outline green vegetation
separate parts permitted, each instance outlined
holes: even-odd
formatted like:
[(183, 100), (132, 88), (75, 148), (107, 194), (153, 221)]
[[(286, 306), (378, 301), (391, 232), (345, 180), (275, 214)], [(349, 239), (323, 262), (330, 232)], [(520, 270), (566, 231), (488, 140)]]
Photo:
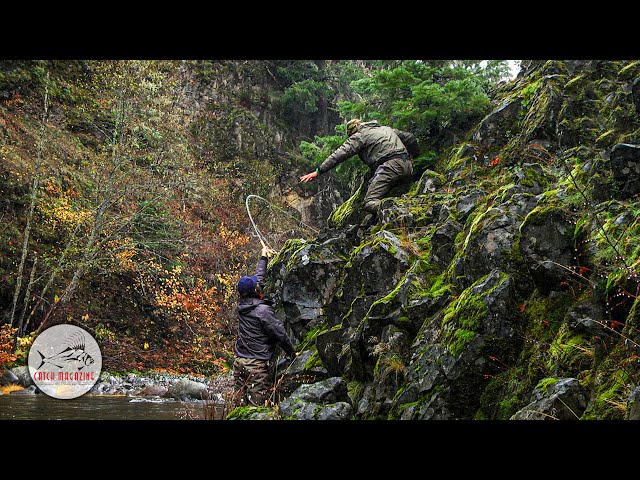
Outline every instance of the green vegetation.
[(459, 355), (463, 350), (465, 345), (471, 341), (480, 331), (482, 322), (487, 315), (488, 309), (483, 299), (486, 297), (508, 279), (508, 275), (500, 271), (499, 279), (488, 289), (476, 294), (477, 286), (486, 282), (492, 274), (489, 274), (478, 280), (471, 286), (463, 291), (458, 298), (454, 300), (446, 307), (442, 321), (442, 327), (445, 332), (445, 341), (452, 355)]
[[(306, 370), (323, 366), (315, 340), (331, 326), (354, 330), (341, 352), (348, 352), (349, 393), (354, 403), (365, 395), (373, 418), (447, 415), (480, 419), (507, 419), (528, 404), (535, 388), (543, 395), (560, 379), (575, 377), (591, 396), (582, 419), (621, 419), (626, 415), (628, 397), (638, 381), (637, 345), (640, 248), (640, 200), (633, 187), (615, 180), (608, 153), (619, 142), (638, 143), (640, 125), (631, 84), (640, 72), (640, 61), (533, 61), (517, 81), (497, 84), (505, 62), (391, 60), (137, 61), (4, 61), (0, 62), (0, 213), (0, 309), (3, 313), (0, 364), (10, 366), (23, 362), (34, 335), (47, 325), (67, 321), (87, 327), (100, 340), (108, 372), (155, 369), (209, 375), (227, 373), (233, 355), (235, 286), (238, 277), (253, 271), (260, 246), (248, 227), (243, 201), (248, 193), (304, 205), (313, 217), (318, 183), (298, 185), (299, 175), (311, 171), (345, 140), (344, 121), (355, 116), (415, 132), (421, 145), (413, 185), (384, 201), (385, 221), (356, 239), (341, 233), (359, 220), (367, 168), (355, 157), (322, 178), (323, 193), (348, 198), (328, 218), (313, 218), (322, 233), (322, 246), (313, 239), (289, 239), (268, 265), (283, 287), (292, 273), (301, 282), (306, 252), (311, 263), (333, 254), (349, 270), (349, 280), (359, 274), (357, 261), (368, 248), (373, 269), (382, 249), (401, 264), (395, 271), (377, 273), (401, 279), (384, 291), (370, 291), (360, 282), (348, 289), (340, 271), (322, 323), (305, 332), (297, 347), (311, 352)], [(547, 295), (533, 288), (546, 272), (522, 245), (523, 226), (543, 223), (561, 216), (573, 255), (564, 269), (566, 281), (551, 284)], [(506, 228), (510, 243), (492, 284), (486, 284), (488, 244)], [(271, 418), (275, 409), (234, 410), (228, 418)], [(382, 337), (399, 329), (407, 350), (391, 348)], [(453, 240), (448, 265), (434, 257)], [(508, 280), (511, 289), (494, 302), (492, 292)], [(381, 391), (393, 384), (389, 399)], [(548, 240), (530, 238), (531, 245)]]

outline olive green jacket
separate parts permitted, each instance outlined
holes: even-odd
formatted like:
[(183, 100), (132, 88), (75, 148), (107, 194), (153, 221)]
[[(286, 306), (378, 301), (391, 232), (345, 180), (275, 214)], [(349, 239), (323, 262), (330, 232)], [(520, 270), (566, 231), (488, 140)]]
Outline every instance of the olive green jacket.
[(401, 154), (408, 154), (412, 157), (419, 155), (419, 149), (416, 138), (413, 134), (389, 127), (381, 125), (376, 121), (361, 123), (357, 132), (353, 134), (318, 167), (319, 174), (324, 173), (356, 154), (358, 154), (361, 160), (373, 170), (389, 158)]

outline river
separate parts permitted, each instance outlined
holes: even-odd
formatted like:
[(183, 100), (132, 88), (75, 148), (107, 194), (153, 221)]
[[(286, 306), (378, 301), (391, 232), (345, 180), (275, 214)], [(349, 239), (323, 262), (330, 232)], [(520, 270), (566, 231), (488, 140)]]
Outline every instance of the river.
[(213, 411), (215, 419), (220, 419), (222, 408), (201, 402), (186, 402), (161, 399), (151, 400), (120, 395), (94, 395), (86, 394), (76, 398), (63, 400), (54, 398), (44, 394), (6, 394), (0, 396), (0, 420), (203, 420), (211, 417)]

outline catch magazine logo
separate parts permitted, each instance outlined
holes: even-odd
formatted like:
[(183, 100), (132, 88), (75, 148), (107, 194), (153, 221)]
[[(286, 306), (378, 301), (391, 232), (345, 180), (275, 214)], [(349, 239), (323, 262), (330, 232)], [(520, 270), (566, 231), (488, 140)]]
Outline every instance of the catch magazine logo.
[(34, 341), (30, 349), (28, 359), (29, 372), (34, 382), (42, 392), (52, 397), (60, 399), (70, 399), (78, 397), (89, 391), (97, 381), (102, 367), (102, 358), (99, 346), (93, 337), (85, 330), (74, 325), (61, 324), (53, 326), (42, 332)]

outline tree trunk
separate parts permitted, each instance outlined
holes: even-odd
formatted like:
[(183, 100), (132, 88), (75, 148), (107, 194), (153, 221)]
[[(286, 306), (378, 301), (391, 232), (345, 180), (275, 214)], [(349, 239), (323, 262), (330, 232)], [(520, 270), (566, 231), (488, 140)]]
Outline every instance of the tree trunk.
[[(318, 113), (316, 124), (316, 133), (320, 136), (327, 136), (329, 131), (328, 118), (328, 101), (325, 94), (323, 92), (319, 98), (317, 103)], [(325, 60), (315, 60), (315, 64), (317, 65), (319, 72), (319, 80), (325, 83), (326, 77)]]

